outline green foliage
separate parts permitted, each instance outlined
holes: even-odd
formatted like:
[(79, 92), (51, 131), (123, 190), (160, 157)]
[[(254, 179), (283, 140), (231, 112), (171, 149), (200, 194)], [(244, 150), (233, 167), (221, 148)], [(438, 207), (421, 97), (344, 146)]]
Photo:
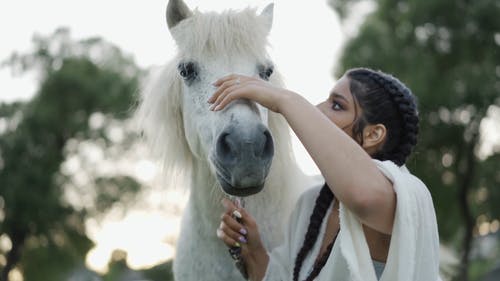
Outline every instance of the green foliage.
[(66, 227), (65, 229), (52, 229), (49, 234), (51, 239), (47, 239), (45, 235), (40, 235), (37, 237), (32, 237), (27, 241), (25, 251), (23, 252), (22, 259), (20, 263), (20, 267), (26, 281), (33, 280), (65, 280), (65, 278), (76, 265), (82, 263), (82, 259), (92, 245), (91, 241), (86, 237), (85, 233), (76, 232)]
[[(478, 155), (482, 140), (489, 132), (480, 130), (480, 126), (488, 117), (487, 110), (500, 106), (500, 16), (500, 3), (494, 0), (464, 1), (434, 0), (430, 1), (410, 0), (379, 0), (375, 11), (366, 18), (357, 37), (347, 43), (335, 75), (340, 75), (349, 68), (364, 66), (393, 73), (410, 87), (419, 100), (421, 127), (419, 143), (413, 156), (408, 163), (410, 169), (428, 185), (434, 199), (440, 233), (443, 242), (453, 245), (467, 256), (472, 232), (477, 233), (477, 218), (482, 215), (487, 221), (498, 220), (500, 212), (499, 200), (500, 166), (498, 145), (487, 155)], [(345, 12), (347, 3), (352, 1), (332, 0), (333, 6)]]
[[(77, 147), (82, 142), (99, 143), (102, 150), (112, 147), (124, 152), (127, 142), (116, 142), (106, 134), (107, 126), (91, 127), (91, 116), (103, 116), (104, 122), (116, 124), (122, 127), (126, 124), (142, 73), (131, 60), (122, 54), (119, 49), (99, 39), (92, 39), (76, 42), (71, 39), (67, 30), (61, 28), (48, 38), (38, 36), (34, 38), (35, 49), (33, 53), (23, 55), (15, 54), (4, 64), (19, 72), (32, 71), (39, 73), (41, 83), (36, 95), (32, 100), (24, 103), (0, 104), (0, 203), (0, 214), (0, 235), (5, 234), (12, 242), (12, 249), (7, 253), (1, 253), (7, 260), (0, 281), (16, 265), (22, 270), (25, 280), (60, 280), (75, 266), (80, 264), (92, 244), (85, 232), (84, 222), (87, 217), (104, 211), (123, 199), (133, 200), (133, 196), (139, 189), (139, 184), (131, 177), (124, 175), (102, 175), (83, 170), (76, 171), (91, 179), (81, 192), (87, 194), (93, 194), (91, 203), (77, 207), (64, 197), (69, 187), (75, 186), (74, 175), (61, 172), (67, 158), (78, 156), (69, 144)], [(132, 134), (127, 134), (125, 138), (131, 138)]]
[(494, 261), (492, 260), (479, 259), (472, 262), (471, 261), (470, 270), (470, 274), (471, 280), (482, 280), (481, 277), (483, 277), (484, 273), (493, 268), (494, 264)]

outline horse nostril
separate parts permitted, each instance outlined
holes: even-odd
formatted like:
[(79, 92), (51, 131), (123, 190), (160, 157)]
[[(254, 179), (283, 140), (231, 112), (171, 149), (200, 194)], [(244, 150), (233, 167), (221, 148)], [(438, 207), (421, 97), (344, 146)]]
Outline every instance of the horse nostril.
[(266, 129), (264, 132), (265, 139), (263, 151), (262, 157), (272, 157), (274, 153), (274, 148), (273, 139), (269, 131), (269, 130)]
[(225, 132), (220, 135), (217, 141), (216, 147), (216, 151), (218, 155), (225, 157), (230, 156), (232, 151), (231, 148), (231, 146), (228, 139), (230, 135), (229, 133)]

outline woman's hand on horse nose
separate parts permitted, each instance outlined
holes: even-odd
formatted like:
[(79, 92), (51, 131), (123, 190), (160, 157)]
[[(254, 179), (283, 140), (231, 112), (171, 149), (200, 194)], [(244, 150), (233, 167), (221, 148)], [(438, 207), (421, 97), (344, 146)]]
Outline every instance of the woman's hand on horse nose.
[(215, 85), (213, 86), (219, 87), (223, 85), (225, 83), (230, 81), (239, 82), (241, 83), (242, 82), (253, 79), (252, 77), (235, 74), (231, 74), (220, 78), (212, 84)]
[[(212, 84), (218, 88), (210, 98), (209, 97), (208, 103), (212, 103), (210, 110), (219, 110), (223, 108), (228, 102), (223, 103), (228, 96), (234, 94), (236, 90), (241, 89), (242, 84), (244, 81), (248, 81), (252, 79), (251, 77), (240, 76), (238, 75), (232, 74), (219, 79), (219, 80)], [(238, 97), (234, 97), (234, 99)]]
[(256, 78), (232, 74), (217, 80), (214, 84), (214, 86), (218, 87), (214, 94), (209, 98), (208, 103), (212, 103), (210, 110), (215, 111), (221, 110), (233, 100), (242, 98), (254, 101), (274, 111), (277, 111), (279, 92), (279, 88), (275, 87), (268, 82)]

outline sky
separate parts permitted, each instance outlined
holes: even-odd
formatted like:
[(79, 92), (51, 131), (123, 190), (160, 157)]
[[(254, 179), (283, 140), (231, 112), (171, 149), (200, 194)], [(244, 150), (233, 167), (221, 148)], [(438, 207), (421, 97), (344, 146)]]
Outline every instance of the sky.
[[(129, 1), (106, 0), (71, 1), (55, 0), (38, 1), (18, 0), (16, 1), (1, 1), (0, 6), (0, 32), (2, 39), (0, 46), (0, 60), (6, 59), (13, 51), (23, 52), (29, 50), (33, 34), (49, 35), (57, 28), (63, 26), (69, 27), (73, 37), (79, 39), (91, 36), (100, 36), (113, 43), (134, 56), (138, 64), (144, 68), (165, 63), (174, 53), (174, 44), (166, 26), (165, 11), (167, 0)], [(292, 0), (275, 0), (274, 24), (270, 37), (271, 48), (270, 52), (278, 68), (284, 75), (288, 87), (301, 93), (316, 103), (327, 94), (333, 83), (331, 72), (335, 59), (339, 53), (343, 36), (337, 17), (324, 1), (309, 1), (306, 9), (304, 1)], [(36, 89), (36, 84), (30, 82), (34, 78), (29, 76), (13, 79), (7, 69), (1, 69), (0, 74), (0, 101), (10, 101), (30, 98)], [(273, 0), (215, 0), (209, 1), (185, 0), (189, 7), (197, 7), (202, 11), (214, 10), (219, 11), (227, 8), (240, 9), (247, 6), (254, 7), (260, 11)]]
[[(76, 0), (72, 1), (56, 0), (18, 0), (14, 1), (0, 1), (0, 32), (2, 39), (0, 45), (0, 62), (14, 52), (26, 53), (30, 51), (33, 34), (49, 35), (60, 27), (68, 27), (74, 40), (97, 36), (101, 37), (120, 47), (125, 53), (133, 55), (138, 65), (143, 68), (158, 67), (167, 62), (174, 54), (174, 43), (168, 31), (165, 19), (165, 11), (167, 0), (134, 1), (130, 0)], [(273, 26), (269, 39), (271, 47), (269, 51), (277, 69), (282, 73), (286, 86), (290, 89), (298, 92), (315, 104), (326, 98), (335, 80), (331, 73), (339, 55), (348, 30), (342, 27), (336, 15), (325, 1), (271, 0), (185, 0), (190, 8), (197, 8), (201, 11), (220, 11), (228, 8), (239, 9), (246, 7), (254, 7), (260, 12), (270, 3), (275, 3)], [(119, 248), (127, 251), (129, 267), (142, 268), (172, 257), (174, 251), (170, 237), (174, 236), (178, 230), (179, 218), (171, 214), (166, 214), (160, 209), (146, 209), (139, 207), (129, 211), (124, 217), (111, 212), (102, 223), (91, 219), (87, 224), (89, 235), (97, 245), (87, 256), (87, 264), (95, 270), (103, 271), (113, 249)], [(14, 77), (7, 68), (0, 68), (0, 102), (11, 102), (17, 100), (27, 100), (32, 97), (37, 88), (37, 81), (33, 73)], [(320, 173), (295, 138), (294, 149), (303, 170), (310, 175)], [(134, 165), (138, 174), (144, 176), (147, 171), (151, 171), (152, 163), (144, 160)], [(160, 198), (177, 198), (182, 195), (169, 196), (160, 192)], [(152, 193), (146, 200), (158, 200), (158, 194)], [(148, 175), (150, 180), (155, 175)]]

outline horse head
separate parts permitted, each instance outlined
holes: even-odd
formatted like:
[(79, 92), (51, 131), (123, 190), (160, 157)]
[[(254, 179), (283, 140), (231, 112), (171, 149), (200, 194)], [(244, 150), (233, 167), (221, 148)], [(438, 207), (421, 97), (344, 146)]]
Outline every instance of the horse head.
[[(178, 100), (178, 111), (182, 121), (182, 128), (187, 148), (192, 157), (209, 163), (210, 169), (224, 191), (230, 195), (246, 196), (259, 192), (263, 187), (271, 165), (274, 152), (273, 137), (268, 127), (268, 110), (255, 103), (247, 100), (236, 100), (222, 111), (216, 112), (210, 111), (207, 101), (216, 89), (212, 84), (219, 78), (230, 73), (236, 73), (260, 78), (275, 83), (279, 82), (273, 72), (273, 67), (266, 50), (268, 34), (272, 25), (273, 5), (268, 5), (260, 15), (249, 9), (240, 12), (228, 11), (221, 14), (192, 12), (182, 0), (171, 0), (168, 4), (166, 14), (168, 28), (178, 47), (178, 54), (170, 64), (171, 75), (175, 76), (180, 93)], [(175, 93), (164, 93), (170, 95)]]

